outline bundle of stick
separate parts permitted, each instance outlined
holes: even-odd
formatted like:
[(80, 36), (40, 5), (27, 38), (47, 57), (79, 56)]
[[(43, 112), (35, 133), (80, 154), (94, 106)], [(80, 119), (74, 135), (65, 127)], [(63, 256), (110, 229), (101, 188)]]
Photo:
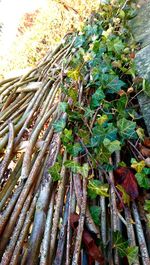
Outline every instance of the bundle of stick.
[[(53, 124), (59, 120), (67, 121), (67, 112), (59, 107), (61, 102), (67, 102), (71, 106), (72, 102), (63, 92), (62, 86), (69, 87), (65, 82), (67, 70), (72, 57), (76, 52), (74, 45), (74, 36), (67, 35), (62, 42), (53, 53), (47, 55), (42, 62), (39, 63), (37, 67), (23, 76), (4, 80), (0, 83), (1, 108), (0, 119), (0, 150), (1, 158), (0, 179), (1, 183), (0, 196), (0, 233), (1, 237), (0, 242), (0, 247), (1, 265), (12, 264), (26, 264), (31, 265), (38, 264), (42, 265), (51, 264), (64, 264), (68, 265), (83, 264), (120, 264), (118, 253), (114, 249), (112, 241), (112, 232), (120, 230), (123, 225), (128, 235), (129, 242), (131, 246), (136, 246), (136, 239), (139, 245), (142, 264), (149, 265), (148, 252), (137, 206), (134, 202), (132, 209), (133, 214), (131, 223), (131, 211), (128, 207), (124, 207), (124, 217), (119, 213), (116, 204), (116, 189), (115, 189), (113, 172), (109, 171), (108, 175), (100, 172), (96, 177), (109, 184), (110, 188), (110, 195), (109, 199), (99, 195), (95, 203), (101, 207), (100, 228), (96, 226), (93, 220), (89, 209), (90, 201), (87, 197), (87, 191), (88, 177), (83, 177), (78, 173), (74, 173), (66, 168), (64, 164), (70, 155), (66, 151), (61, 142), (61, 131), (55, 131)], [(60, 180), (54, 182), (49, 170), (56, 162), (60, 153), (63, 157), (60, 174)], [(76, 82), (78, 93), (78, 101), (81, 106), (86, 105), (83, 89), (84, 85), (82, 81)], [(86, 162), (90, 164), (88, 151), (84, 145), (85, 153), (82, 157), (76, 157), (75, 160), (80, 163)], [(118, 163), (119, 159), (118, 152), (114, 155), (112, 163)], [(109, 257), (105, 255), (107, 245), (109, 248)], [(133, 227), (134, 222), (136, 230), (137, 236), (135, 239), (135, 231)], [(102, 250), (97, 241), (101, 241)], [(138, 260), (133, 264), (140, 264)]]

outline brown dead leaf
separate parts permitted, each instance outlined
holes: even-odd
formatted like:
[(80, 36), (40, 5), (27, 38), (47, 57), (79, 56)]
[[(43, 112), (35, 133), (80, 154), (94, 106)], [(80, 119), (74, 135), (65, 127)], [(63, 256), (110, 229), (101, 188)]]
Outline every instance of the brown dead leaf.
[[(104, 263), (104, 259), (101, 248), (97, 246), (95, 241), (89, 231), (85, 228), (84, 227), (82, 238), (82, 242), (85, 247), (88, 254), (91, 260), (91, 264), (94, 262), (92, 261), (97, 261), (101, 264), (103, 265)], [(70, 215), (70, 223), (73, 230), (76, 231), (78, 226), (79, 216), (78, 214), (74, 213)], [(89, 262), (88, 264), (90, 264)]]
[(149, 149), (150, 147), (150, 137), (146, 137), (143, 142), (144, 146), (148, 147)]
[(123, 90), (120, 90), (116, 93), (120, 96), (121, 96), (127, 93)]
[(138, 84), (142, 82), (143, 80), (143, 78), (142, 78), (138, 76), (133, 79), (134, 84)]
[(150, 157), (150, 148), (148, 148), (144, 146), (141, 145), (140, 150), (140, 151), (144, 157)]
[(135, 199), (139, 196), (138, 187), (137, 182), (135, 176), (133, 172), (130, 168), (124, 167), (118, 167), (114, 172), (115, 180), (116, 184), (120, 184), (125, 190), (130, 197), (130, 198), (134, 200)]

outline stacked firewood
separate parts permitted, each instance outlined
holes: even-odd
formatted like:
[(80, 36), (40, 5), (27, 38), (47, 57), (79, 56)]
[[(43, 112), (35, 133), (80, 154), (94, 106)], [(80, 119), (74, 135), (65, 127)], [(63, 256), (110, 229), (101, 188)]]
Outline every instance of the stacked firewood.
[[(112, 243), (112, 232), (119, 230), (123, 226), (131, 246), (135, 246), (137, 240), (141, 253), (142, 264), (149, 265), (148, 253), (139, 213), (134, 201), (131, 209), (127, 206), (123, 207), (124, 217), (119, 213), (116, 203), (117, 192), (115, 187), (113, 171), (109, 171), (108, 175), (104, 176), (100, 171), (101, 180), (107, 182), (110, 188), (110, 197), (99, 196), (95, 203), (101, 207), (100, 229), (94, 222), (91, 216), (87, 196), (87, 190), (88, 178), (85, 177), (81, 178), (80, 174), (74, 173), (66, 168), (64, 164), (68, 157), (67, 151), (63, 147), (61, 140), (62, 131), (55, 130), (54, 124), (61, 119), (67, 123), (67, 112), (60, 107), (62, 102), (67, 102), (71, 105), (71, 100), (65, 94), (63, 90), (63, 86), (68, 86), (65, 80), (68, 67), (73, 55), (77, 52), (74, 46), (74, 41), (75, 35), (67, 35), (55, 51), (49, 54), (33, 69), (25, 75), (12, 78), (0, 82), (0, 158), (1, 162), (0, 169), (0, 249), (1, 265), (7, 265), (26, 264), (31, 265), (38, 264), (42, 265), (51, 264), (73, 264), (106, 264), (108, 260), (110, 264), (120, 264), (118, 253)], [(54, 182), (49, 170), (56, 162), (60, 153), (63, 157), (60, 173), (60, 180)], [(82, 100), (83, 83), (79, 81), (78, 86), (78, 100), (80, 104)], [(120, 160), (119, 153), (115, 153), (115, 157), (111, 158), (109, 163), (118, 163)], [(110, 257), (106, 256), (106, 246), (110, 247), (109, 248)], [(100, 239), (103, 249), (96, 243)], [(141, 264), (138, 260), (133, 264)], [(75, 158), (79, 163), (81, 158)], [(86, 161), (86, 153), (83, 160)], [(107, 244), (109, 240), (112, 244)], [(133, 225), (136, 229), (135, 233)]]

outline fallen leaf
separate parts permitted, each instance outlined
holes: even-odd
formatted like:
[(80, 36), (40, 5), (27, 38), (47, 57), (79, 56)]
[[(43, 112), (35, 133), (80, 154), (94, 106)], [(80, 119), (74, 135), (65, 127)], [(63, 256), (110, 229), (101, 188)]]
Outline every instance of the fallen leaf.
[(92, 260), (95, 260), (99, 262), (100, 264), (104, 264), (104, 259), (102, 255), (102, 253), (100, 249), (100, 247), (99, 249), (97, 245), (96, 245), (94, 240), (88, 231), (84, 230), (83, 233), (83, 238), (82, 236), (83, 243), (84, 243), (89, 255), (94, 259)]
[[(104, 263), (104, 258), (101, 249), (96, 245), (95, 241), (92, 236), (86, 228), (84, 228), (82, 238), (82, 242), (84, 245), (86, 249), (88, 254), (94, 262), (95, 261), (96, 261), (103, 265)], [(73, 230), (76, 231), (77, 227), (78, 227), (79, 215), (75, 213), (74, 213), (70, 215), (70, 223)]]
[(143, 142), (143, 145), (149, 148), (150, 148), (150, 137), (146, 137)]
[(131, 169), (130, 169), (126, 167), (118, 167), (114, 172), (115, 180), (116, 184), (119, 184), (124, 188), (127, 193), (133, 200), (137, 198), (139, 195), (137, 182), (134, 174)]
[(150, 157), (150, 148), (144, 147), (146, 146), (141, 146), (140, 149), (140, 151), (144, 157)]

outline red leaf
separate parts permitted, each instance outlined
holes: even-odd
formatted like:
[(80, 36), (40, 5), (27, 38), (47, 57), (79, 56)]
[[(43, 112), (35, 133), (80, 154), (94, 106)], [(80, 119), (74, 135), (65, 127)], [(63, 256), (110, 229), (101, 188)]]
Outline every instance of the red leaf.
[(85, 230), (83, 231), (83, 235), (82, 239), (85, 246), (88, 252), (88, 253), (93, 259), (94, 260), (98, 261), (100, 264), (104, 264), (104, 259), (101, 251), (100, 248), (96, 247), (98, 246), (96, 245), (94, 240), (90, 234), (87, 230)]
[(76, 231), (77, 225), (78, 227), (79, 215), (75, 213), (74, 213), (70, 215), (70, 224), (74, 231), (75, 229)]
[[(84, 228), (83, 234), (82, 237), (82, 242), (84, 245), (86, 249), (88, 254), (91, 258), (91, 262), (96, 260), (97, 261), (102, 265), (104, 264), (104, 258), (101, 249), (96, 245), (95, 241), (89, 232)], [(70, 215), (70, 223), (72, 228), (76, 231), (78, 224), (79, 219), (79, 215), (75, 213)]]
[(122, 185), (126, 192), (130, 195), (131, 199), (136, 199), (139, 195), (137, 182), (134, 174), (131, 169), (130, 169), (126, 167), (121, 167), (117, 168), (114, 172), (115, 180), (115, 182), (118, 184)]

